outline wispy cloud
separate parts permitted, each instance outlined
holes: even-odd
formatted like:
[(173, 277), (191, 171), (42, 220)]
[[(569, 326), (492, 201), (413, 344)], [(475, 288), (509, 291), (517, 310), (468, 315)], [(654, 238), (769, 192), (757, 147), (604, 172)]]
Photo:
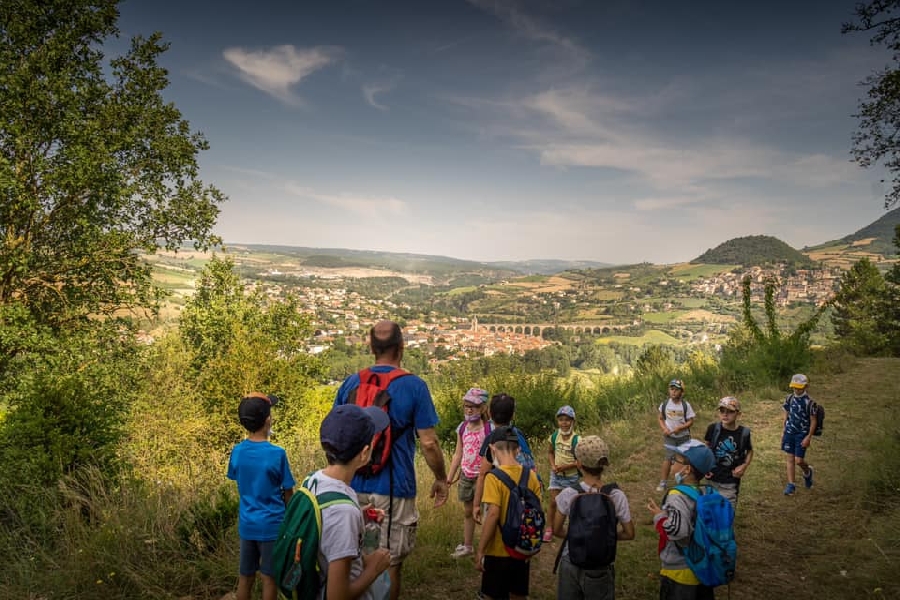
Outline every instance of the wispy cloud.
[(295, 196), (309, 199), (336, 208), (368, 216), (377, 213), (403, 213), (407, 207), (406, 203), (394, 197), (368, 196), (344, 193), (338, 194), (328, 194), (319, 192), (309, 187), (293, 182), (289, 182), (284, 185), (284, 190)]
[(472, 5), (485, 12), (493, 15), (518, 34), (531, 41), (546, 44), (563, 50), (567, 55), (568, 59), (577, 63), (577, 67), (584, 66), (589, 60), (592, 54), (587, 49), (575, 40), (560, 33), (544, 22), (524, 12), (520, 7), (520, 3), (513, 0), (466, 0)]
[(361, 89), (364, 98), (369, 105), (381, 111), (388, 111), (389, 107), (382, 102), (379, 102), (376, 96), (387, 93), (395, 89), (401, 79), (401, 75), (397, 72), (392, 72), (384, 75), (376, 81), (363, 84)]
[(313, 73), (339, 60), (342, 54), (341, 47), (321, 46), (309, 48), (298, 48), (292, 45), (281, 45), (266, 49), (253, 50), (236, 47), (228, 48), (223, 51), (223, 57), (238, 70), (238, 76), (251, 85), (290, 105), (303, 105), (303, 100), (291, 89)]

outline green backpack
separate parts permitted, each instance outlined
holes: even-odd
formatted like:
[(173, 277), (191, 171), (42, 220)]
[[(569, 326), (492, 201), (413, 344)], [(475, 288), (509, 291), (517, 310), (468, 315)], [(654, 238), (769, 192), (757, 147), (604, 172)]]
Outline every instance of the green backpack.
[(318, 563), (319, 545), (322, 527), (321, 511), (325, 508), (338, 504), (347, 504), (356, 505), (350, 497), (340, 492), (325, 492), (316, 496), (310, 489), (310, 480), (308, 476), (291, 498), (287, 506), (283, 522), (273, 549), (272, 557), (273, 575), (282, 595), (293, 600), (314, 600), (318, 597), (323, 579)]

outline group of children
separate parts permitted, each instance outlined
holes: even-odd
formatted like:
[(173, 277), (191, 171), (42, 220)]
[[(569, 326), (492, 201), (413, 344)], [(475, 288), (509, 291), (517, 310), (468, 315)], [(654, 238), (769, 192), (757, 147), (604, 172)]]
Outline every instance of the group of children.
[[(539, 497), (543, 487), (525, 436), (512, 423), (516, 401), (506, 393), (490, 396), (484, 389), (472, 388), (463, 396), (464, 419), (456, 429), (457, 442), (447, 483), (458, 484), (458, 497), (465, 509), (463, 540), (451, 554), (456, 558), (474, 555), (476, 569), (481, 572), (481, 598), (525, 598), (529, 595), (530, 561), (512, 557), (500, 534), (511, 493), (498, 469), (514, 482), (521, 481)], [(668, 397), (657, 410), (665, 451), (658, 491), (667, 492), (660, 506), (651, 499), (647, 505), (659, 535), (661, 598), (713, 599), (713, 588), (702, 585), (686, 563), (681, 548), (692, 532), (695, 508), (693, 499), (668, 486), (671, 474), (677, 486), (698, 486), (703, 478), (736, 508), (741, 481), (754, 456), (749, 427), (737, 424), (742, 409), (738, 399), (729, 395), (718, 402), (719, 419), (707, 427), (703, 442), (691, 438), (690, 429), (697, 415), (683, 395), (684, 382), (673, 378), (668, 387)], [(609, 464), (609, 449), (602, 439), (594, 435), (579, 436), (575, 431), (575, 410), (565, 405), (556, 412), (557, 428), (548, 440), (550, 500), (543, 540), (563, 539), (558, 558), (558, 598), (615, 598), (615, 541), (603, 547), (576, 537), (582, 526), (571, 527), (573, 521), (592, 518), (591, 529), (605, 528), (615, 540), (633, 540), (635, 531), (627, 497), (616, 485), (604, 482), (603, 471)], [(382, 409), (343, 405), (335, 407), (321, 424), (320, 435), (328, 466), (308, 477), (315, 489), (338, 492), (351, 500), (323, 511), (319, 563), (325, 577), (327, 598), (385, 598), (384, 581), (391, 557), (386, 549), (360, 553), (365, 521), (350, 480), (358, 467), (368, 463), (374, 434), (384, 429), (387, 417)], [(250, 435), (232, 450), (227, 476), (237, 481), (240, 498), (239, 533), (241, 539), (238, 600), (248, 600), (257, 571), (261, 574), (264, 600), (275, 600), (278, 594), (271, 567), (271, 553), (285, 509), (295, 485), (284, 450), (268, 442), (275, 396), (253, 393), (240, 400), (239, 419)], [(794, 494), (796, 465), (801, 467), (805, 488), (813, 486), (813, 469), (804, 459), (817, 423), (814, 405), (808, 394), (808, 378), (800, 373), (791, 379), (792, 393), (785, 399), (782, 447), (787, 457), (787, 484), (784, 495)], [(477, 548), (473, 540), (478, 523), (482, 526)], [(591, 561), (590, 552), (605, 554), (603, 559)]]

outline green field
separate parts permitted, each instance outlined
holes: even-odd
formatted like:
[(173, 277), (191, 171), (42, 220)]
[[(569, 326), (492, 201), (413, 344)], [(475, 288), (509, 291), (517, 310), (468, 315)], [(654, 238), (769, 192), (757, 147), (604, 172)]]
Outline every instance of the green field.
[(645, 322), (656, 324), (667, 324), (676, 320), (686, 313), (679, 311), (669, 311), (667, 312), (644, 313), (641, 317)]
[(645, 332), (641, 337), (623, 336), (611, 336), (599, 338), (596, 343), (601, 344), (606, 344), (614, 342), (620, 344), (643, 345), (649, 344), (666, 345), (676, 345), (680, 343), (677, 339), (661, 331), (652, 330)]
[(741, 266), (739, 265), (698, 264), (685, 264), (673, 267), (669, 272), (671, 277), (688, 282), (698, 279), (710, 277), (721, 273), (725, 273)]

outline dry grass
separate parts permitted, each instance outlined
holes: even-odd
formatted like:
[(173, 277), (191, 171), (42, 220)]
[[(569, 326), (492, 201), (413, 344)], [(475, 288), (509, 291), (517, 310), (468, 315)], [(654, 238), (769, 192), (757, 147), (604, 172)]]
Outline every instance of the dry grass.
[[(779, 449), (782, 418), (780, 405), (787, 390), (762, 389), (740, 394), (744, 407), (744, 423), (752, 428), (756, 455), (743, 486), (736, 524), (739, 553), (739, 572), (728, 593), (724, 587), (718, 591), (719, 597), (746, 600), (768, 597), (827, 600), (900, 598), (900, 582), (893, 572), (900, 561), (900, 517), (898, 513), (896, 473), (885, 476), (894, 493), (875, 505), (867, 491), (882, 465), (870, 448), (898, 434), (900, 383), (893, 374), (900, 372), (899, 359), (870, 359), (842, 365), (839, 373), (812, 374), (811, 394), (828, 408), (825, 434), (815, 440), (808, 456), (816, 471), (816, 484), (810, 491), (801, 487), (792, 498), (781, 495), (785, 480), (784, 456)], [(616, 480), (628, 495), (637, 528), (636, 540), (620, 544), (617, 565), (617, 599), (641, 600), (658, 596), (656, 535), (645, 507), (648, 498), (660, 496), (654, 490), (662, 455), (653, 414), (648, 413), (630, 421), (610, 423), (600, 432), (611, 445), (613, 466), (608, 479)], [(473, 598), (480, 582), (471, 559), (453, 560), (449, 555), (462, 536), (462, 509), (453, 489), (449, 505), (435, 511), (426, 497), (420, 498), (421, 516), (418, 547), (404, 568), (404, 598)], [(550, 573), (558, 543), (553, 543), (532, 562), (531, 597), (540, 600), (555, 598), (555, 577)], [(699, 415), (693, 436), (700, 437), (713, 417), (708, 409)], [(427, 490), (428, 476), (420, 472), (421, 486)], [(535, 454), (546, 472), (543, 450)]]

